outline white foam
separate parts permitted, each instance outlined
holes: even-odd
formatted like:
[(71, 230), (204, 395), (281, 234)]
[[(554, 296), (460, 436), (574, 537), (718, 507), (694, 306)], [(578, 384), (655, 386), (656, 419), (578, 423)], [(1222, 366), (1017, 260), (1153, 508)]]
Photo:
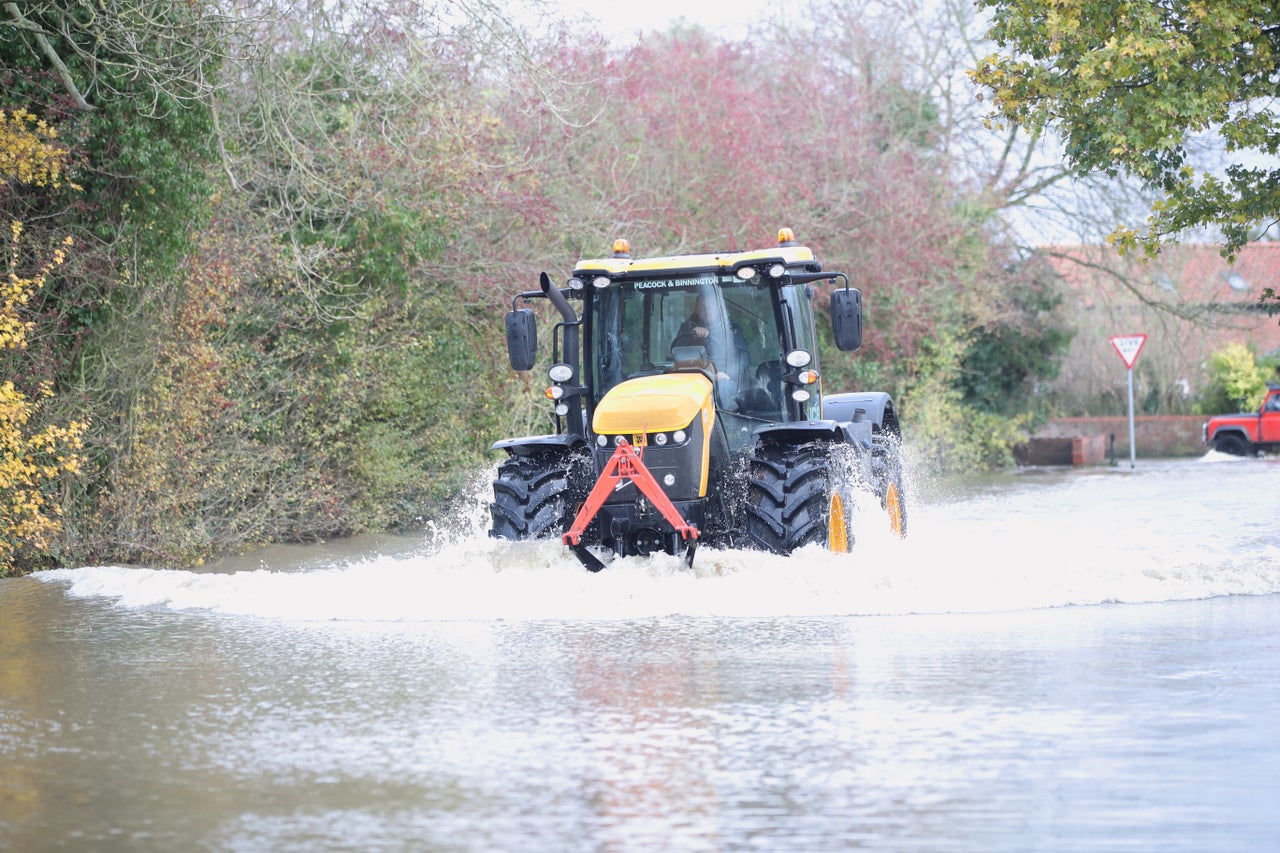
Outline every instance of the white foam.
[[(877, 507), (859, 506), (853, 554), (835, 554), (810, 546), (786, 558), (752, 551), (699, 549), (692, 571), (672, 556), (618, 559), (598, 574), (589, 574), (559, 542), (514, 543), (489, 540), (474, 517), (470, 531), (424, 543), (422, 552), (406, 556), (373, 555), (327, 568), (307, 571), (262, 569), (231, 574), (111, 567), (42, 572), (39, 578), (66, 584), (68, 596), (112, 598), (120, 607), (198, 610), (295, 621), (610, 620), (670, 616), (747, 617), (989, 612), (1108, 602), (1153, 602), (1280, 592), (1280, 538), (1271, 532), (1277, 502), (1268, 496), (1254, 518), (1244, 517), (1236, 504), (1210, 512), (1194, 484), (1181, 500), (1162, 500), (1197, 464), (1191, 460), (1168, 476), (1118, 476), (1116, 471), (1063, 476), (1048, 485), (1028, 479), (1010, 488), (966, 499), (911, 507), (911, 536), (903, 542), (891, 537)], [(1242, 485), (1223, 484), (1224, 493)], [(1210, 466), (1235, 472), (1236, 466)]]

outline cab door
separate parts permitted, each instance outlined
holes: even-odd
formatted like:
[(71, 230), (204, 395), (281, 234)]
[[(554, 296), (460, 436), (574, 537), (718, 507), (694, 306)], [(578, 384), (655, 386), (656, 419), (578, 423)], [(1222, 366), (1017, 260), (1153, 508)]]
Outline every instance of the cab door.
[[(809, 353), (811, 357), (809, 368), (820, 372), (816, 327), (812, 303), (813, 291), (811, 284), (792, 284), (781, 288), (780, 294), (784, 320), (788, 328), (788, 349), (801, 349)], [(821, 418), (821, 387), (808, 388), (809, 396), (804, 400), (791, 403), (799, 420), (813, 420)]]

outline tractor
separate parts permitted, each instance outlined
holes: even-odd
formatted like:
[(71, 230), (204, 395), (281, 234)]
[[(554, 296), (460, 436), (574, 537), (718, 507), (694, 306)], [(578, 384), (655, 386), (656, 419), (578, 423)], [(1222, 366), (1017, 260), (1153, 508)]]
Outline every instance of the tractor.
[(552, 357), (545, 394), (553, 408), (554, 433), (500, 440), (491, 449), (507, 453), (493, 482), (490, 536), (508, 540), (559, 538), (591, 572), (602, 569), (609, 554), (621, 557), (667, 552), (692, 565), (696, 546), (751, 548), (783, 555), (815, 542), (837, 552), (851, 549), (855, 489), (875, 495), (895, 536), (907, 533), (898, 411), (888, 393), (824, 393), (820, 369), (814, 305), (815, 285), (831, 283), (830, 308), (835, 345), (842, 351), (856, 351), (862, 341), (862, 298), (844, 273), (824, 271), (814, 253), (783, 228), (775, 247), (754, 251), (633, 258), (626, 240), (615, 241), (612, 257), (580, 261), (562, 288), (542, 272), (539, 290), (517, 294), (505, 319), (509, 360), (514, 371), (532, 371), (537, 357), (537, 322), (533, 300), (547, 299), (560, 317), (552, 332)]

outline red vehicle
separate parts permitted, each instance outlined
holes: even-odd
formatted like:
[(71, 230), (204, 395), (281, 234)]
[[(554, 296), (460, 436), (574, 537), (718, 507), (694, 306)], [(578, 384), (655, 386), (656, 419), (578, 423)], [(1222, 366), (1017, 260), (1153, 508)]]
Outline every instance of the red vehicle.
[(1268, 383), (1268, 392), (1258, 412), (1219, 415), (1211, 418), (1204, 426), (1204, 442), (1214, 450), (1233, 455), (1251, 455), (1263, 450), (1280, 450), (1280, 384)]

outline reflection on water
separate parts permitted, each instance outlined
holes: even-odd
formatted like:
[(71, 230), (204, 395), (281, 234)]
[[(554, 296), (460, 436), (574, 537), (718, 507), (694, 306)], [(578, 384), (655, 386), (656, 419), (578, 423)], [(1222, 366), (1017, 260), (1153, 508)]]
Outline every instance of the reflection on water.
[(862, 529), (853, 555), (804, 554), (788, 561), (746, 552), (700, 552), (696, 573), (671, 560), (628, 560), (590, 576), (556, 545), (510, 546), (475, 535), (320, 564), (311, 556), (220, 574), (92, 568), (0, 583), (0, 849), (879, 850), (1233, 850), (1274, 848), (1280, 836), (1273, 781), (1280, 769), (1280, 654), (1280, 545), (1271, 460), (1194, 461), (1141, 464), (1137, 472), (1039, 472), (1006, 477), (973, 494), (936, 496), (913, 510), (911, 539), (899, 544), (877, 529)]

